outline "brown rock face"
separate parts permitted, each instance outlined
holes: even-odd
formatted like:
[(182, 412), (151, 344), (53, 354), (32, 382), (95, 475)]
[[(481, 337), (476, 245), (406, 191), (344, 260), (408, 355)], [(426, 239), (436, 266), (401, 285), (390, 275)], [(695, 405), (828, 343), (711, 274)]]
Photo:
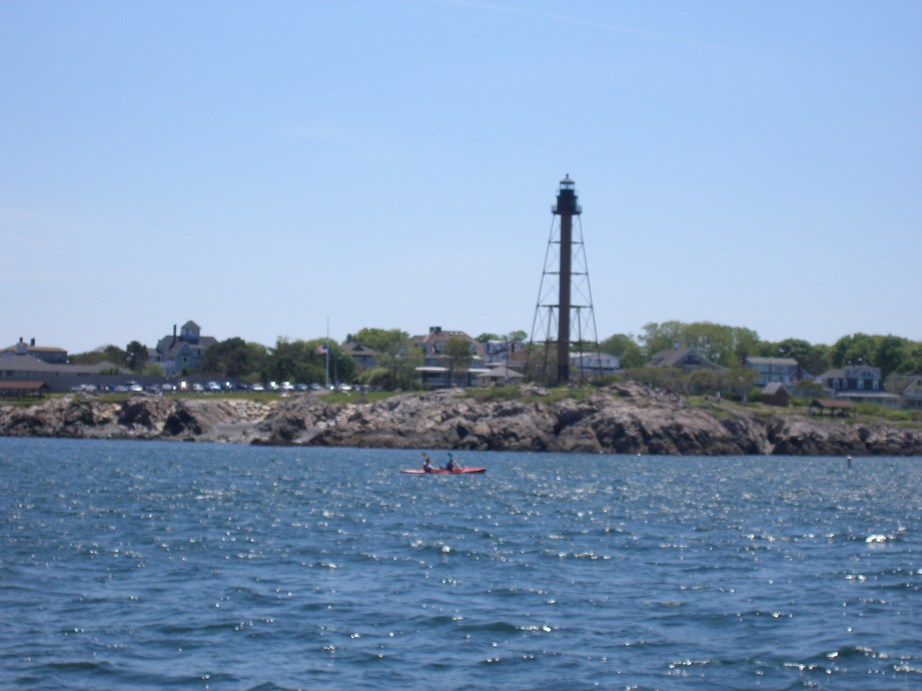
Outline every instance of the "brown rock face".
[(576, 452), (589, 453), (719, 455), (922, 455), (922, 431), (885, 425), (815, 419), (794, 415), (763, 418), (743, 408), (723, 403), (706, 407), (690, 406), (675, 398), (659, 397), (631, 383), (619, 383), (584, 399), (549, 402), (546, 390), (532, 388), (526, 400), (477, 401), (470, 392), (449, 391), (397, 396), (372, 403), (346, 399), (334, 404), (310, 395), (282, 399), (274, 403), (218, 398), (188, 399), (138, 395), (122, 403), (108, 403), (87, 397), (57, 398), (29, 408), (0, 405), (0, 435), (159, 439), (253, 444)]

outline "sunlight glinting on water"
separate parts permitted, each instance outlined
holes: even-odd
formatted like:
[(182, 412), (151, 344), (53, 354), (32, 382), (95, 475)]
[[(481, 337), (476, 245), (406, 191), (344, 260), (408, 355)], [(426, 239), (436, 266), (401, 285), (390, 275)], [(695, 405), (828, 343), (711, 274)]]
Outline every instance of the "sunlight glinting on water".
[(0, 443), (0, 540), (0, 600), (8, 622), (0, 636), (0, 686), (156, 686), (305, 688), (346, 687), (530, 688), (727, 686), (867, 688), (868, 682), (903, 685), (919, 682), (922, 666), (916, 644), (922, 566), (919, 562), (922, 473), (917, 459), (863, 459), (847, 471), (839, 458), (674, 458), (495, 453), (461, 454), (463, 464), (487, 466), (487, 474), (465, 476), (406, 476), (399, 469), (416, 465), (417, 453), (348, 449), (282, 449), (173, 444), (2, 439)]

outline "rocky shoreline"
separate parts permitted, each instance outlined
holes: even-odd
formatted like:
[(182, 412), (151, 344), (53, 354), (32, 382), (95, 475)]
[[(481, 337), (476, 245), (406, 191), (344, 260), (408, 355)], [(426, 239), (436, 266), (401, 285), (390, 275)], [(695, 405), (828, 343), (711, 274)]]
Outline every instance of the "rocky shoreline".
[(242, 444), (572, 452), (632, 454), (735, 455), (886, 455), (899, 456), (922, 455), (922, 430), (856, 420), (830, 420), (794, 414), (763, 416), (733, 404), (714, 401), (705, 406), (691, 406), (678, 399), (660, 396), (629, 382), (608, 387), (587, 398), (553, 401), (536, 387), (524, 400), (482, 401), (471, 391), (409, 393), (370, 403), (355, 397), (336, 402), (310, 395), (283, 398), (271, 403), (229, 398), (177, 398), (138, 394), (123, 402), (109, 402), (88, 396), (69, 396), (29, 407), (0, 406), (0, 436), (195, 441)]

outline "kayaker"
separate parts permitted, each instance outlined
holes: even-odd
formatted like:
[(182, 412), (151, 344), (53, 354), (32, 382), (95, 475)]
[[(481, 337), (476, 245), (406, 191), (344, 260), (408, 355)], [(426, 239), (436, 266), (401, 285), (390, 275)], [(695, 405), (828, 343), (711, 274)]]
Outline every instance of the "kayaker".
[(432, 471), (431, 461), (429, 455), (424, 452), (422, 454), (424, 458), (422, 469), (425, 473), (431, 473)]
[(451, 453), (448, 453), (448, 461), (446, 465), (446, 469), (450, 472), (454, 472), (458, 467)]

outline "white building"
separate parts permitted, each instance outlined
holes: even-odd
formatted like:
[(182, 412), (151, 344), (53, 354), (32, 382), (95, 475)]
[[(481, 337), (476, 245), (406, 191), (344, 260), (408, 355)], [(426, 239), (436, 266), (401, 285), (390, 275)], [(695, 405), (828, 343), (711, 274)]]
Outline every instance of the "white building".
[(747, 368), (754, 370), (757, 375), (754, 385), (763, 387), (771, 383), (782, 383), (789, 389), (796, 383), (799, 367), (798, 362), (792, 358), (766, 357), (747, 357), (745, 363)]
[(570, 358), (570, 370), (571, 374), (576, 375), (584, 374), (588, 376), (605, 375), (609, 375), (614, 374), (620, 370), (620, 357), (606, 353), (571, 353)]

